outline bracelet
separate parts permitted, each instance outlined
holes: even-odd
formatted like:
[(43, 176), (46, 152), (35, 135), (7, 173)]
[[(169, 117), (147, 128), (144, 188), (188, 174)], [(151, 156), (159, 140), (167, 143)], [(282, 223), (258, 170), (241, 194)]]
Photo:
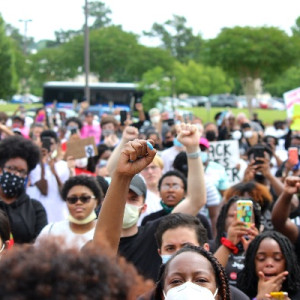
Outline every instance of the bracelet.
[(231, 250), (233, 254), (237, 254), (239, 251), (239, 250), (231, 241), (224, 237), (222, 237), (221, 240), (221, 244), (223, 245), (230, 250)]
[(197, 152), (189, 153), (187, 153), (187, 158), (196, 159), (196, 158), (200, 157), (201, 153), (201, 152), (199, 149)]

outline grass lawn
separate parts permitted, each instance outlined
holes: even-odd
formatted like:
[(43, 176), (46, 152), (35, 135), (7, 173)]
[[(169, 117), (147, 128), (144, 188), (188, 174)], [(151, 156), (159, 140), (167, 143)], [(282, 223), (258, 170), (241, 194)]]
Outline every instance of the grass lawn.
[[(189, 110), (193, 111), (193, 114), (201, 118), (204, 123), (209, 122), (214, 122), (214, 118), (215, 114), (224, 110), (230, 110), (235, 116), (240, 112), (244, 112), (249, 118), (249, 114), (247, 109), (243, 109), (233, 108), (227, 109), (229, 108), (214, 107), (209, 110), (208, 110), (204, 107), (196, 107)], [(256, 109), (252, 111), (258, 113), (258, 118), (262, 120), (266, 125), (272, 125), (275, 120), (286, 120), (286, 111), (273, 110), (265, 109)]]
[[(258, 113), (258, 117), (267, 125), (271, 125), (275, 120), (286, 120), (286, 111), (273, 110), (263, 109), (256, 109), (253, 111)], [(214, 107), (207, 111), (205, 107), (197, 107), (189, 109), (193, 112), (193, 114), (202, 119), (204, 123), (211, 121), (214, 121), (215, 114), (221, 111), (228, 109), (228, 108)], [(0, 104), (0, 111), (3, 111), (10, 115), (18, 108), (19, 104)], [(230, 110), (236, 116), (239, 112), (243, 112), (249, 116), (247, 109), (230, 108)], [(28, 109), (38, 107), (42, 107), (42, 104), (24, 104), (25, 108)], [(189, 110), (185, 108), (181, 109)]]

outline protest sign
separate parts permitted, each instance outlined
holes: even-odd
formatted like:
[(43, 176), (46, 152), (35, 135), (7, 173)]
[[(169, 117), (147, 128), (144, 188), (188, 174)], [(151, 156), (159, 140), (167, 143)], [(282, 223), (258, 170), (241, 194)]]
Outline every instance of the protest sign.
[(238, 141), (234, 140), (226, 140), (224, 141), (210, 142), (209, 153), (210, 160), (214, 161), (224, 166), (224, 167), (229, 178), (231, 184), (236, 183), (241, 181), (240, 175), (237, 166), (239, 163), (240, 156), (239, 149)]
[(67, 143), (67, 150), (65, 156), (66, 157), (71, 156), (75, 159), (78, 159), (86, 157), (92, 157), (97, 155), (98, 154), (97, 147), (96, 148), (94, 137), (89, 137), (84, 139), (76, 138), (70, 139)]
[(293, 106), (296, 104), (300, 104), (300, 87), (295, 89), (284, 93), (283, 95), (285, 102), (287, 110), (287, 116), (290, 118), (292, 118), (293, 114)]
[(290, 127), (292, 131), (293, 130), (300, 130), (300, 102), (299, 104), (295, 104), (293, 107), (292, 123)]

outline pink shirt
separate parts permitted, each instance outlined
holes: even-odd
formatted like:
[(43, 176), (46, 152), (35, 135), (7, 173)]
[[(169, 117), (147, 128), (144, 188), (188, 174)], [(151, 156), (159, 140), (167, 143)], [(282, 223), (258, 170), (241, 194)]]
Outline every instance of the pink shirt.
[(101, 136), (101, 130), (100, 125), (92, 125), (84, 124), (82, 128), (81, 129), (81, 138), (94, 137), (96, 145), (99, 144)]

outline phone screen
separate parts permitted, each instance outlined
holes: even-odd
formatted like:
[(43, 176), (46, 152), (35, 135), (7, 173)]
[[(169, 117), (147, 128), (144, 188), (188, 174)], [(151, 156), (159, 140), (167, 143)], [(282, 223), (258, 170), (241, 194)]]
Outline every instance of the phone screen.
[(50, 137), (43, 137), (42, 140), (42, 148), (49, 150), (47, 151), (50, 152), (51, 145), (51, 141)]
[(259, 158), (264, 158), (264, 148), (262, 147), (260, 148), (255, 148), (253, 153), (254, 155), (255, 164), (263, 164), (263, 161), (259, 160), (256, 159)]
[(237, 219), (241, 221), (246, 223), (246, 227), (249, 228), (253, 222), (253, 202), (250, 200), (238, 200), (237, 203)]
[(123, 110), (121, 111), (120, 112), (120, 122), (122, 126), (124, 125), (127, 118), (127, 111)]

